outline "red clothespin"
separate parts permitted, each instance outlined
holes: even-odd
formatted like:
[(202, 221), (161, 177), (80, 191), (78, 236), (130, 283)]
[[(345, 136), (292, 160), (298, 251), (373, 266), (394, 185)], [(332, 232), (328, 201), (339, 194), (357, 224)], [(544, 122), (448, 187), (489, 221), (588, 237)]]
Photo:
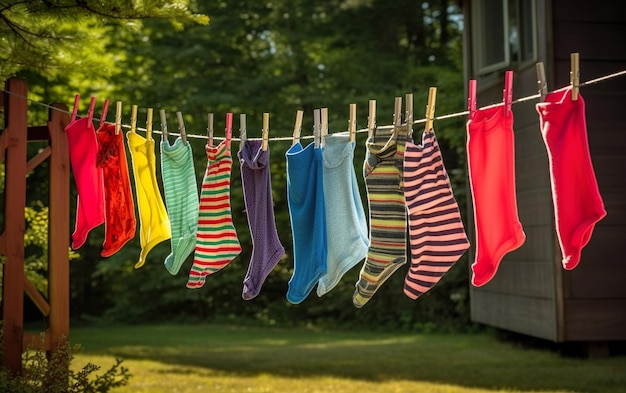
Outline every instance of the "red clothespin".
[(469, 80), (468, 93), (468, 106), (469, 118), (471, 119), (473, 116), (476, 110), (476, 93), (477, 81), (473, 79)]
[(100, 120), (99, 127), (101, 127), (104, 123), (106, 120), (106, 118), (108, 110), (109, 101), (107, 98), (104, 103), (104, 104)]
[(75, 120), (77, 115), (79, 101), (80, 99), (80, 94), (76, 94), (74, 104), (73, 110), (71, 118), (71, 121)]
[(232, 129), (233, 113), (230, 112), (226, 114), (226, 126), (225, 130), (226, 142), (227, 149), (230, 150), (231, 144), (232, 133)]
[(96, 97), (92, 95), (91, 99), (88, 116), (89, 122), (91, 122), (93, 118), (94, 110), (95, 109)]
[(505, 116), (509, 116), (511, 112), (512, 97), (513, 75), (513, 71), (505, 71), (505, 86), (503, 92), (503, 98), (505, 110)]

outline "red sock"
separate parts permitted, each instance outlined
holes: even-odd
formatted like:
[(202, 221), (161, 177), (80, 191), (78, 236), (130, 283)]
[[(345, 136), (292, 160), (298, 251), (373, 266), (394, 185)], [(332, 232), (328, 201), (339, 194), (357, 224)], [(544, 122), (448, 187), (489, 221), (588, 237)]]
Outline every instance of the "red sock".
[(72, 235), (72, 249), (78, 249), (84, 244), (90, 231), (104, 222), (104, 204), (103, 173), (102, 169), (96, 167), (96, 157), (98, 148), (95, 131), (92, 121), (95, 100), (92, 99), (88, 117), (76, 119), (78, 99), (76, 101), (70, 124), (66, 126), (65, 131), (68, 138), (68, 143), (70, 154), (70, 161), (78, 195), (77, 199), (75, 231)]
[(96, 166), (103, 169), (105, 204), (105, 239), (101, 256), (108, 257), (120, 250), (126, 243), (134, 237), (136, 229), (135, 209), (132, 194), (122, 132), (115, 134), (115, 124), (103, 123), (96, 132), (99, 145)]
[(571, 86), (551, 93), (546, 96), (545, 102), (537, 104), (536, 108), (540, 115), (541, 129), (548, 154), (557, 233), (562, 253), (564, 269), (572, 270), (578, 265), (582, 248), (589, 242), (595, 225), (599, 221), (606, 215), (603, 202), (598, 187), (590, 156), (587, 136), (584, 101), (579, 92), (577, 101), (571, 100)]
[(504, 255), (520, 247), (525, 242), (525, 235), (518, 217), (515, 189), (513, 114), (505, 115), (503, 106), (476, 110), (473, 117), (467, 122), (468, 139), (467, 146), (469, 177), (472, 196), (476, 237), (476, 251), (475, 260), (472, 266), (473, 273), (472, 282), (473, 286), (482, 286), (493, 278)]

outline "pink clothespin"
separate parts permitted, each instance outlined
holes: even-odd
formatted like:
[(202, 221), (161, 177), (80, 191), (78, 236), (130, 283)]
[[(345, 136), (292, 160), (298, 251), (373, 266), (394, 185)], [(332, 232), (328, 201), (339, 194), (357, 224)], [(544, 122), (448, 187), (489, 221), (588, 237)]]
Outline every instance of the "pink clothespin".
[(74, 104), (73, 110), (71, 118), (71, 121), (75, 120), (77, 115), (79, 101), (80, 99), (80, 94), (76, 94)]
[(508, 117), (511, 112), (512, 98), (513, 73), (514, 71), (505, 71), (505, 86), (503, 92), (503, 98), (505, 110), (505, 116)]
[(226, 137), (226, 143), (227, 149), (231, 150), (230, 149), (231, 145), (232, 129), (233, 113), (230, 112), (226, 114), (226, 127), (225, 131)]
[(88, 118), (89, 122), (91, 122), (93, 118), (94, 110), (95, 109), (96, 97), (92, 95), (89, 109)]
[(104, 104), (100, 120), (100, 122), (99, 126), (101, 127), (104, 123), (105, 122), (108, 110), (109, 101), (107, 98), (104, 103)]
[(476, 110), (476, 93), (477, 81), (472, 79), (473, 80), (469, 80), (468, 93), (468, 104), (469, 118), (471, 119), (473, 116)]

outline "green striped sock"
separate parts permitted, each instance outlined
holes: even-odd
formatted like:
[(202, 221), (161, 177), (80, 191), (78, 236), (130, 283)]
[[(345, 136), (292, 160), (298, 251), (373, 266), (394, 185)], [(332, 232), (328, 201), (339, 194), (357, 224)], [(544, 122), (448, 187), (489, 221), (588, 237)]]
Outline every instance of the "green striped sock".
[(165, 259), (164, 264), (169, 273), (173, 275), (177, 274), (185, 260), (194, 250), (196, 243), (199, 203), (192, 151), (189, 143), (184, 143), (179, 136), (172, 146), (165, 138), (161, 143), (161, 164), (163, 185), (167, 210), (171, 225), (171, 254)]
[(353, 297), (353, 302), (356, 307), (363, 307), (390, 276), (407, 261), (406, 246), (407, 217), (405, 199), (402, 185), (403, 167), (403, 161), (407, 129), (403, 125), (395, 130), (377, 129), (374, 135), (366, 142), (367, 154), (364, 166), (364, 173), (369, 207), (370, 225), (370, 244), (367, 257), (360, 274)]
[(224, 141), (216, 147), (206, 147), (208, 159), (208, 164), (203, 181), (201, 190), (198, 223), (197, 238), (193, 265), (190, 272), (187, 284), (187, 288), (199, 288), (204, 285), (206, 276), (214, 273), (224, 268), (241, 252), (241, 248), (232, 219), (230, 200), (230, 179), (233, 163), (230, 150)]

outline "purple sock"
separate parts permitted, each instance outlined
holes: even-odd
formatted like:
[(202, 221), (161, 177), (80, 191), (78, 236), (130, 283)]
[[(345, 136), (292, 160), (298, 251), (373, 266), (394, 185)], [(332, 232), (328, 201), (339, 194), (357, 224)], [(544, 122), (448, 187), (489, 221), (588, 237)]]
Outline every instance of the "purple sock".
[(247, 217), (253, 245), (252, 254), (247, 273), (245, 277), (242, 295), (243, 299), (248, 300), (252, 299), (258, 295), (266, 278), (282, 257), (285, 252), (277, 233), (274, 216), (269, 163), (269, 150), (263, 151), (261, 147), (262, 140), (246, 140), (242, 145), (238, 155), (241, 165), (241, 172), (243, 191)]

